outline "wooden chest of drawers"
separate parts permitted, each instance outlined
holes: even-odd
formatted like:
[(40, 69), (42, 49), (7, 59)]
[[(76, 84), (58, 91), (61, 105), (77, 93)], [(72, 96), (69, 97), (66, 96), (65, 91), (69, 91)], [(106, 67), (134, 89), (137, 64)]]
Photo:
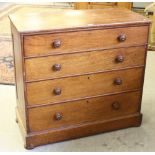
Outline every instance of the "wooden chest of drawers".
[(115, 8), (116, 9), (88, 10), (65, 10), (37, 13), (29, 13), (22, 16), (18, 13), (10, 15), (13, 42), (14, 54), (17, 100), (17, 120), (22, 132), (26, 148), (30, 149), (40, 145), (94, 134), (128, 127), (137, 126), (141, 124), (142, 115), (140, 111), (143, 87), (148, 35), (150, 21), (144, 17), (128, 10)]

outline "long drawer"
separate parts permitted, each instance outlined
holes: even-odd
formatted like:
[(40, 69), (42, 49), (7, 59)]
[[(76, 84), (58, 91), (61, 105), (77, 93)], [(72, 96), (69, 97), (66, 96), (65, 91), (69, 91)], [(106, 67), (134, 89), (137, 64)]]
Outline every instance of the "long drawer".
[(135, 114), (133, 113), (139, 112), (140, 106), (140, 99), (141, 93), (137, 91), (138, 92), (133, 92), (120, 94), (116, 95), (101, 97), (94, 98), (92, 99), (88, 99), (77, 101), (60, 104), (35, 108), (29, 109), (28, 112), (30, 131), (37, 131), (44, 130), (52, 128), (57, 128), (71, 126), (97, 120), (106, 120), (123, 116), (123, 117), (130, 114)]
[(24, 39), (24, 52), (26, 57), (36, 56), (47, 55), (53, 55), (63, 53), (72, 53), (82, 51), (88, 51), (98, 49), (116, 48), (137, 45), (143, 45), (147, 43), (147, 39), (148, 27), (146, 26), (142, 26), (138, 27), (129, 27), (121, 28), (97, 30), (87, 31), (73, 32), (61, 33), (49, 34), (35, 35), (25, 36)]
[(137, 66), (144, 65), (145, 53), (145, 48), (146, 47), (142, 46), (141, 47), (137, 47), (123, 48), (107, 50), (90, 52), (71, 54), (55, 56), (51, 56), (38, 58), (25, 59), (26, 76), (26, 80), (29, 81), (37, 80), (41, 79), (58, 78), (68, 76), (84, 74), (89, 73), (102, 71), (114, 69), (118, 69), (128, 67), (132, 67)]
[(142, 87), (143, 68), (132, 68), (134, 69), (123, 70), (110, 72), (102, 73), (72, 77), (60, 79), (43, 81), (28, 83), (27, 84), (27, 97), (28, 105), (43, 104), (62, 102), (71, 100), (76, 99), (103, 94), (119, 92), (128, 90), (137, 89), (138, 89)]

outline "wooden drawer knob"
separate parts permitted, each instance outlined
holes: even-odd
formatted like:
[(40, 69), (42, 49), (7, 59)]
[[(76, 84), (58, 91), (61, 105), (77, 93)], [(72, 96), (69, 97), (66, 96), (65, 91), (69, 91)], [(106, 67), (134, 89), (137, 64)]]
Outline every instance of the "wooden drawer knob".
[(120, 108), (120, 103), (118, 102), (113, 102), (112, 104), (112, 108), (115, 110), (119, 110)]
[(117, 39), (118, 39), (119, 42), (124, 42), (126, 39), (126, 35), (124, 34), (120, 34)]
[(53, 66), (53, 70), (56, 71), (60, 71), (61, 69), (61, 64), (54, 64)]
[(55, 40), (53, 43), (53, 47), (55, 48), (59, 48), (61, 45), (61, 41), (59, 40)]
[(62, 115), (61, 113), (56, 113), (54, 117), (56, 121), (57, 120), (61, 120), (63, 116)]
[(121, 85), (122, 83), (122, 79), (121, 78), (117, 78), (114, 80), (114, 84), (117, 85)]
[(53, 91), (54, 94), (56, 95), (60, 95), (61, 93), (61, 89), (59, 88), (55, 88)]
[(117, 63), (120, 63), (124, 61), (124, 57), (122, 55), (118, 55), (115, 60), (116, 60)]

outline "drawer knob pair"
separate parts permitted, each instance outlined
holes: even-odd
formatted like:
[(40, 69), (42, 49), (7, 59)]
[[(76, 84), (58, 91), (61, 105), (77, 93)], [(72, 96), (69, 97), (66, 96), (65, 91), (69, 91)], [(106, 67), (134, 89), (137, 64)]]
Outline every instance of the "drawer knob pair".
[(61, 41), (59, 40), (55, 40), (52, 45), (54, 48), (59, 48), (61, 45)]
[[(114, 80), (114, 84), (117, 85), (121, 85), (123, 83), (121, 78), (117, 78)], [(60, 95), (62, 91), (61, 90), (60, 88), (54, 88), (53, 93), (56, 95)]]
[(54, 64), (52, 68), (53, 68), (54, 71), (60, 71), (61, 69), (61, 64)]
[(116, 60), (117, 63), (120, 63), (124, 61), (124, 57), (122, 55), (118, 55), (115, 60)]
[[(124, 34), (120, 34), (117, 38), (119, 42), (124, 42), (126, 39), (126, 35)], [(59, 48), (61, 45), (61, 41), (59, 40), (55, 40), (52, 45), (54, 48)]]
[(114, 84), (117, 85), (121, 85), (122, 83), (122, 79), (121, 78), (117, 78), (114, 80)]
[(55, 120), (61, 120), (63, 116), (62, 115), (62, 114), (57, 112), (54, 116)]
[(124, 34), (120, 34), (117, 39), (118, 39), (119, 42), (124, 42), (126, 39), (126, 35)]
[(119, 110), (120, 108), (120, 103), (118, 102), (113, 102), (112, 104), (112, 108), (115, 110)]

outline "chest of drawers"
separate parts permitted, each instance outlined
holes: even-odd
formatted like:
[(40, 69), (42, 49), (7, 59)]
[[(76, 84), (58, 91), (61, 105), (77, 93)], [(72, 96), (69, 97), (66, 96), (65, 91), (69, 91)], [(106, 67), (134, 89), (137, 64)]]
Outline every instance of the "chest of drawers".
[(24, 140), (26, 148), (30, 149), (39, 145), (81, 137), (113, 130), (129, 127), (139, 126), (142, 120), (141, 105), (147, 48), (147, 44), (150, 21), (144, 17), (125, 9), (110, 9), (96, 10), (62, 10), (38, 13), (29, 13), (22, 16), (18, 13), (10, 15), (13, 43), (16, 82), (17, 102), (16, 114), (18, 123), (20, 127)]

